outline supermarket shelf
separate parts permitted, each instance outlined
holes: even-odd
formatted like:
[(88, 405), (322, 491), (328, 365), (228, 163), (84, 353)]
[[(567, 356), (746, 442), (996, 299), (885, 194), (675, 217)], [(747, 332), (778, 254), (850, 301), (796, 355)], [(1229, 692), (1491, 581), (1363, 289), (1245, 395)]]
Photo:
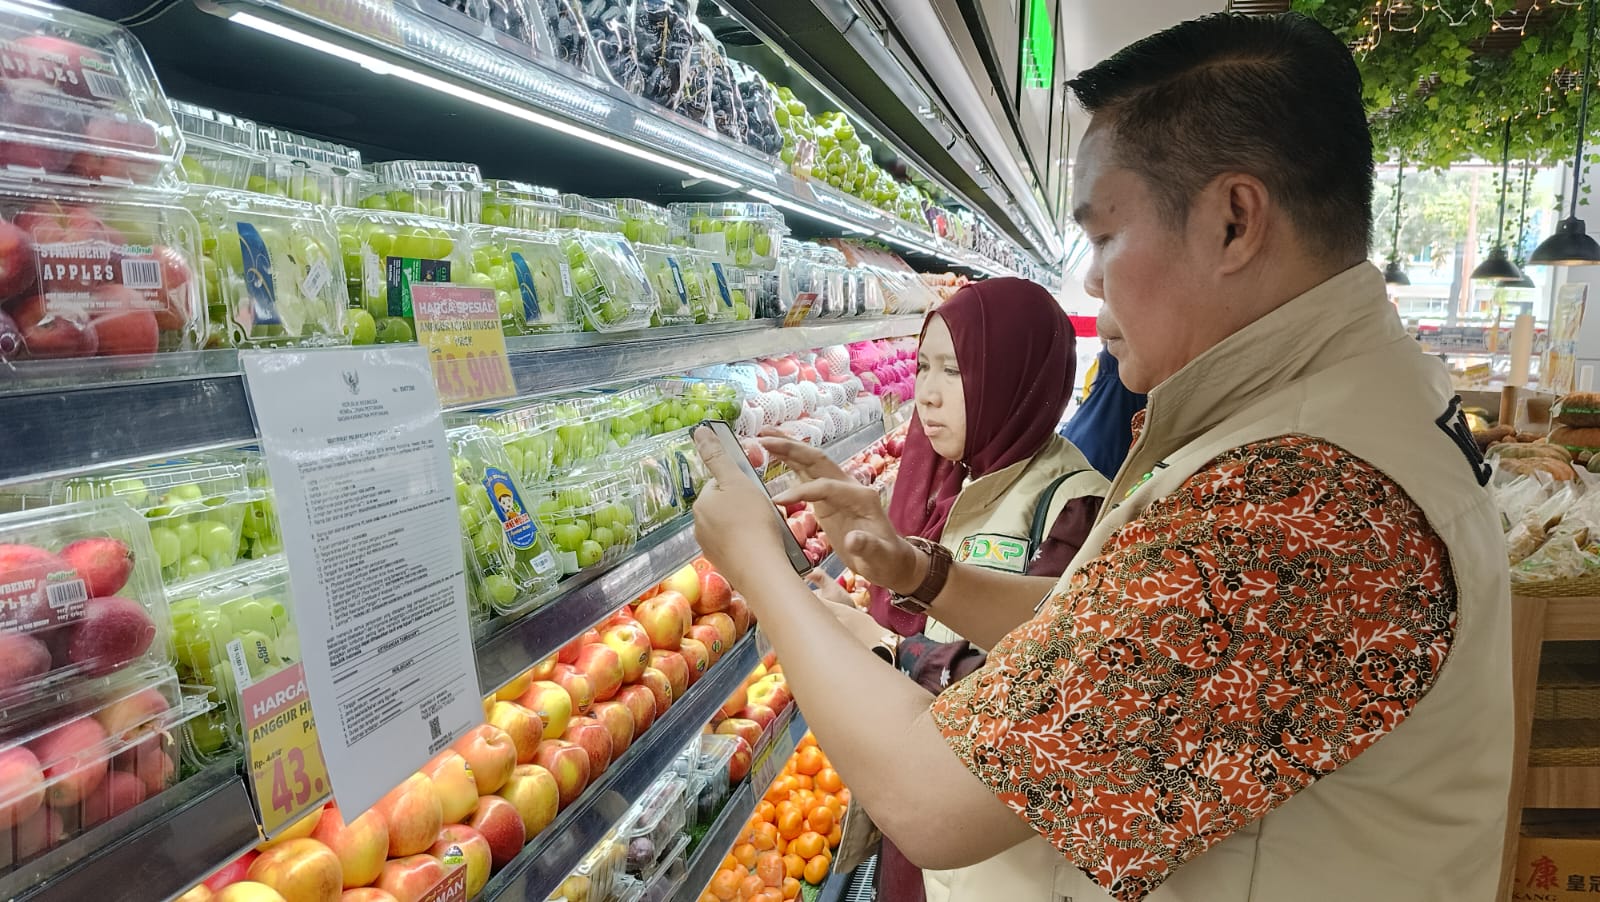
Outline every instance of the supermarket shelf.
[(102, 902), (132, 902), (173, 897), (258, 841), (259, 837), (247, 789), (231, 762), (221, 762), (111, 821), (0, 879), (0, 898), (41, 902), (80, 902), (89, 898)]
[[(257, 437), (235, 351), (212, 351), (160, 356), (144, 368), (70, 362), (33, 364), (0, 378), (0, 485), (159, 457), (245, 443)], [(851, 320), (785, 329), (770, 320), (729, 329), (698, 327), (650, 330), (612, 336), (574, 335), (513, 338), (507, 344), (519, 392), (531, 396), (677, 372), (700, 366), (829, 345), (913, 334), (921, 327), (918, 316)]]
[[(859, 455), (885, 436), (883, 421), (874, 421), (866, 426), (823, 447), (829, 459), (841, 464)], [(765, 475), (769, 490), (774, 494), (790, 489), (798, 481), (798, 477), (783, 465), (775, 463), (769, 467)]]
[(687, 693), (585, 792), (578, 802), (561, 813), (507, 868), (493, 878), (480, 896), (480, 900), (542, 900), (548, 898), (590, 849), (606, 835), (707, 722), (759, 661), (755, 632), (735, 644)]
[[(553, 653), (577, 635), (693, 559), (700, 552), (693, 534), (693, 517), (686, 515), (646, 536), (627, 556), (604, 569), (581, 577), (545, 606), (515, 620), (491, 622), (480, 633), (476, 651), (481, 690), (486, 694), (504, 685), (529, 666)], [(823, 448), (834, 461), (848, 460), (882, 436), (881, 424), (873, 423)]]
[(846, 872), (836, 870), (830, 871), (829, 875), (820, 888), (817, 898), (817, 902), (846, 902), (849, 893), (856, 881), (857, 869)]
[[(676, 898), (685, 902), (693, 902), (710, 882), (723, 858), (730, 849), (755, 808), (759, 791), (764, 793), (765, 787), (756, 787), (751, 776), (728, 800), (717, 820), (707, 832), (691, 857), (685, 878), (680, 884)], [(767, 747), (751, 757), (758, 760), (771, 749), (771, 754), (787, 758), (798, 745), (808, 729), (803, 716), (797, 710), (785, 730), (774, 737)]]
[(1527, 808), (1557, 808), (1561, 809), (1600, 808), (1600, 766), (1540, 766), (1528, 768), (1523, 805)]

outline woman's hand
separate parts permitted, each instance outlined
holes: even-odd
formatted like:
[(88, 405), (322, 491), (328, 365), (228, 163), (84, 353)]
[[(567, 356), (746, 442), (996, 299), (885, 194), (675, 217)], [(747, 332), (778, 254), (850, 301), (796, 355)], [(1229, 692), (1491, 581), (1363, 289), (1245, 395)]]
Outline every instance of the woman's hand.
[(782, 504), (810, 502), (824, 532), (834, 539), (834, 550), (853, 571), (871, 582), (896, 592), (909, 593), (920, 585), (928, 567), (926, 557), (900, 536), (888, 519), (876, 490), (846, 477), (814, 479), (774, 497), (773, 501)]
[(813, 588), (814, 593), (821, 599), (834, 605), (845, 606), (855, 610), (855, 604), (854, 600), (835, 579), (822, 570), (818, 569), (808, 574), (806, 578)]
[(712, 477), (702, 488), (693, 508), (696, 538), (705, 557), (737, 588), (748, 595), (752, 594), (750, 587), (775, 573), (791, 572), (773, 502), (759, 485), (747, 478), (737, 463), (725, 457), (721, 446), (708, 428), (696, 428), (692, 434), (696, 448)]

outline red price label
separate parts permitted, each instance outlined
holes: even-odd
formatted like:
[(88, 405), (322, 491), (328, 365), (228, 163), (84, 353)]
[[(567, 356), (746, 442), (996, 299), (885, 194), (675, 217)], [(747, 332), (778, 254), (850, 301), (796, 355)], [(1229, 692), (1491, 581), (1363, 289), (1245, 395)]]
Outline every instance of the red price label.
[(412, 285), (412, 302), (419, 343), (427, 350), (441, 401), (447, 405), (502, 399), (514, 395), (516, 390), (507, 355), (498, 306), (493, 291), (445, 284), (419, 284)]
[(303, 665), (295, 664), (240, 690), (240, 698), (250, 776), (264, 833), (270, 837), (324, 801), (330, 788), (305, 685)]

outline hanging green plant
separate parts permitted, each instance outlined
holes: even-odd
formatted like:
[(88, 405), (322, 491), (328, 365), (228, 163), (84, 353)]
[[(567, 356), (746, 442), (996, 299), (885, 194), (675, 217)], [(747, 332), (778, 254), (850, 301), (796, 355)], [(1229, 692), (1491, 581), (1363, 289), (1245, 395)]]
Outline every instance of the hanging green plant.
[(1293, 8), (1314, 17), (1352, 46), (1363, 77), (1364, 100), (1372, 114), (1374, 141), (1380, 160), (1404, 159), (1422, 168), (1440, 168), (1464, 161), (1497, 157), (1499, 124), (1511, 117), (1518, 142), (1536, 165), (1549, 165), (1573, 154), (1579, 99), (1579, 79), (1586, 42), (1580, 6), (1548, 0), (1426, 0), (1417, 3), (1394, 0), (1294, 0)]

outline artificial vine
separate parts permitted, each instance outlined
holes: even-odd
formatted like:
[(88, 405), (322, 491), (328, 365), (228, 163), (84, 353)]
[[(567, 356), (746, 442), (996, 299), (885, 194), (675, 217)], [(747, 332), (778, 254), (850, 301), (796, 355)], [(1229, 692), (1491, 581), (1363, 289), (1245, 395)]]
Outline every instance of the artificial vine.
[[(1512, 117), (1518, 145), (1538, 167), (1561, 162), (1573, 154), (1585, 41), (1583, 11), (1574, 0), (1426, 0), (1294, 0), (1292, 8), (1316, 18), (1353, 47), (1362, 74), (1364, 97), (1372, 117), (1374, 141), (1382, 160), (1404, 159), (1421, 168), (1442, 168), (1461, 161), (1497, 159), (1500, 123)], [(1486, 39), (1503, 40), (1520, 34), (1520, 40), (1511, 48), (1485, 48)], [(1589, 156), (1590, 162), (1600, 161), (1599, 153)]]

